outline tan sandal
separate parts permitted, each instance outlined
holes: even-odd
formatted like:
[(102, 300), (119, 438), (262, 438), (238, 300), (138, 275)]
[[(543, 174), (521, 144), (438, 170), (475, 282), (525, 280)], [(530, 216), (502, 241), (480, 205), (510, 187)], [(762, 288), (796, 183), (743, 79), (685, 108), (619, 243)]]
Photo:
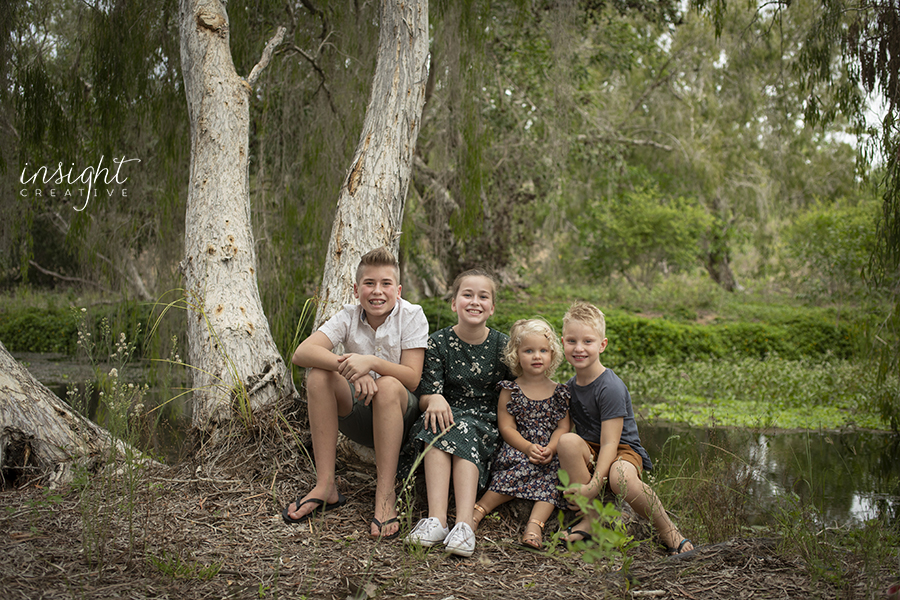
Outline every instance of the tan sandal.
[[(541, 550), (543, 543), (543, 530), (545, 525), (546, 524), (536, 519), (530, 519), (526, 525), (526, 529), (520, 541), (520, 544), (525, 547), (536, 550)], [(529, 524), (536, 524), (540, 529), (540, 533), (536, 533), (532, 531), (526, 531)]]
[(476, 502), (473, 509), (481, 513), (481, 517), (476, 520), (473, 518), (475, 529), (477, 529), (480, 523), (487, 515), (487, 511), (481, 506)]

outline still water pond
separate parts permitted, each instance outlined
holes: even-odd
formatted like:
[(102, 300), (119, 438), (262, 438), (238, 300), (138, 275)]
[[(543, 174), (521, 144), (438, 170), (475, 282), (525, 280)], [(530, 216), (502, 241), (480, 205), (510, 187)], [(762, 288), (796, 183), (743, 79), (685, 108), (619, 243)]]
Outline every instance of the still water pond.
[(846, 432), (763, 432), (740, 429), (704, 429), (655, 424), (639, 423), (641, 438), (655, 464), (668, 473), (689, 461), (690, 465), (698, 464), (697, 458), (737, 461), (750, 475), (749, 496), (758, 523), (767, 522), (791, 493), (816, 507), (824, 524), (852, 524), (883, 516), (895, 523), (900, 519), (900, 439), (890, 434), (864, 431)]

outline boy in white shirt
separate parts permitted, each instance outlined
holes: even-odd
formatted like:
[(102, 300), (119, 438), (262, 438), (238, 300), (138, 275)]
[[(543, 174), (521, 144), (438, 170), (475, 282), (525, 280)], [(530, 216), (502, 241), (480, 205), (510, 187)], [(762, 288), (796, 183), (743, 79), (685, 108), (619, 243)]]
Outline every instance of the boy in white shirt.
[[(403, 440), (419, 414), (418, 399), (412, 393), (419, 385), (428, 337), (428, 324), (421, 307), (400, 298), (399, 265), (390, 251), (383, 247), (369, 252), (360, 259), (353, 292), (360, 304), (346, 306), (299, 345), (292, 358), (294, 365), (310, 368), (307, 383), (308, 408), (316, 471), (316, 485), (310, 492), (285, 508), (282, 515), (286, 523), (304, 522), (317, 514), (340, 507), (347, 501), (335, 485), (335, 467), (338, 430), (358, 443), (374, 448), (377, 474), (374, 515), (370, 530), (373, 537), (393, 540), (399, 533), (395, 486), (397, 465)], [(346, 353), (337, 356), (331, 350), (342, 343)]]

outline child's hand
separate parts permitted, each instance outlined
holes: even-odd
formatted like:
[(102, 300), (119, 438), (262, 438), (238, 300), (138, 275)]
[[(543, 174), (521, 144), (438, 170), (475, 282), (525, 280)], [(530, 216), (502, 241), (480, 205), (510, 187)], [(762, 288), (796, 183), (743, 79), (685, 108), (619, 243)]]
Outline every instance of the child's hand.
[(564, 492), (564, 495), (568, 503), (569, 508), (576, 510), (580, 510), (578, 503), (574, 501), (574, 496), (581, 496), (590, 500), (596, 497), (598, 492), (592, 479), (592, 481), (586, 484), (574, 485)]
[(361, 377), (369, 374), (372, 369), (372, 356), (363, 355), (354, 353), (349, 353), (338, 357), (339, 366), (338, 371), (343, 377), (352, 383), (355, 383)]
[(444, 431), (450, 427), (454, 422), (452, 410), (447, 400), (442, 395), (436, 394), (429, 397), (428, 404), (424, 414), (425, 418), (424, 424), (426, 429), (436, 434)]
[(526, 454), (530, 462), (534, 464), (547, 464), (552, 459), (552, 455), (547, 448), (535, 443), (529, 445), (527, 453)]
[(365, 374), (353, 382), (357, 400), (363, 401), (365, 406), (369, 405), (373, 397), (378, 390), (377, 385), (374, 379), (371, 375)]

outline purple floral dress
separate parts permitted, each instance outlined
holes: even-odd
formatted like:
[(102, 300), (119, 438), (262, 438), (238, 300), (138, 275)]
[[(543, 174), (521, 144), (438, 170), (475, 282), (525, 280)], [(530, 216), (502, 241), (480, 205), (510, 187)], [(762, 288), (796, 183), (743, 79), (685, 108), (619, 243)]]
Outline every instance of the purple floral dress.
[[(528, 500), (548, 502), (565, 509), (566, 503), (557, 487), (559, 464), (558, 456), (554, 456), (549, 464), (539, 465), (531, 463), (524, 453), (504, 442), (496, 454), (492, 464), (492, 477), (489, 489), (494, 492)], [(514, 417), (519, 433), (528, 441), (542, 445), (547, 445), (560, 420), (567, 414), (570, 394), (566, 385), (558, 383), (552, 397), (539, 400), (528, 399), (515, 381), (501, 381), (499, 387), (511, 390), (511, 398), (507, 403), (507, 411)]]

